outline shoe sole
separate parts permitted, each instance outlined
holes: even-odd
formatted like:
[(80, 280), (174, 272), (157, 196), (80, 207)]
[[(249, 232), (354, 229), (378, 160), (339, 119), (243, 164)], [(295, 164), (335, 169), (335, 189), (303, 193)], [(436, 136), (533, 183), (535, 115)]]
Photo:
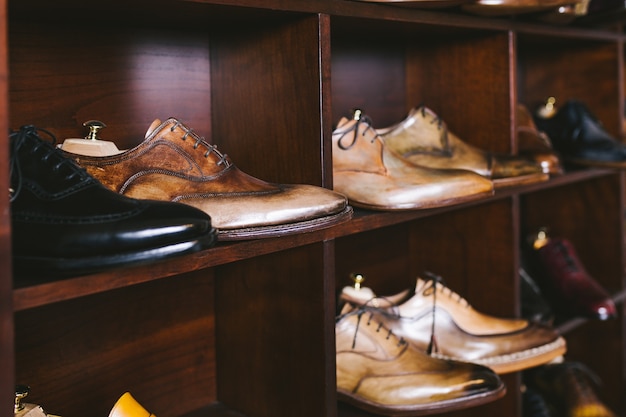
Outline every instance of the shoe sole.
[(365, 411), (392, 417), (397, 417), (420, 416), (459, 410), (484, 404), (494, 401), (502, 397), (506, 394), (505, 384), (501, 384), (497, 389), (476, 394), (470, 396), (424, 404), (414, 405), (403, 405), (393, 406), (381, 404), (369, 401), (359, 397), (340, 389), (337, 392), (338, 399)]
[(54, 258), (19, 256), (12, 258), (17, 282), (21, 284), (26, 283), (34, 283), (57, 278), (62, 278), (93, 273), (124, 266), (132, 266), (149, 263), (199, 251), (213, 246), (217, 239), (217, 230), (212, 228), (209, 232), (192, 240), (187, 240), (160, 247), (143, 249), (138, 251), (78, 258)]
[(216, 238), (220, 241), (231, 241), (278, 237), (294, 234), (314, 231), (329, 228), (336, 225), (351, 220), (353, 213), (353, 208), (350, 206), (346, 206), (343, 211), (332, 215), (322, 217), (299, 222), (283, 224), (235, 229), (220, 229)]
[(511, 187), (516, 186), (520, 186), (533, 184), (548, 181), (550, 177), (548, 173), (538, 173), (536, 174), (532, 174), (510, 177), (501, 178), (493, 179), (492, 181), (495, 189), (499, 189)]
[[(538, 347), (523, 351), (501, 356), (472, 360), (472, 362), (488, 367), (496, 373), (500, 375), (519, 371), (531, 368), (548, 363), (565, 354), (567, 349), (565, 340), (561, 337), (552, 342)], [(463, 361), (467, 362), (467, 359), (457, 358), (439, 354), (433, 354), (432, 356), (440, 359), (449, 360)]]
[(482, 192), (460, 197), (437, 200), (430, 201), (426, 203), (417, 201), (409, 204), (387, 205), (380, 204), (380, 205), (365, 203), (353, 200), (349, 198), (350, 202), (353, 206), (369, 210), (380, 211), (401, 211), (427, 209), (438, 208), (450, 206), (480, 200), (493, 195), (493, 190)]

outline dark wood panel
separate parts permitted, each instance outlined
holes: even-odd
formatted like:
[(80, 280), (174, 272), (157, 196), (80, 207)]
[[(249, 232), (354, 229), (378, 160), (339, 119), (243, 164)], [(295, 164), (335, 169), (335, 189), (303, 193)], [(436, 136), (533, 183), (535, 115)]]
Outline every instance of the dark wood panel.
[(337, 124), (341, 117), (351, 117), (351, 110), (360, 109), (371, 118), (375, 128), (382, 128), (398, 122), (405, 111), (406, 80), (405, 71), (405, 45), (401, 42), (389, 41), (385, 43), (380, 39), (355, 42), (354, 37), (334, 37), (332, 47), (332, 101), (333, 127)]
[(511, 109), (514, 98), (511, 88), (511, 67), (510, 62), (511, 44), (507, 33), (487, 33), (479, 32), (468, 36), (439, 41), (427, 38), (413, 43), (408, 55), (407, 70), (407, 108), (414, 107), (421, 103), (433, 110), (447, 125), (449, 130), (463, 140), (485, 150), (502, 153), (510, 153), (512, 149)]
[(332, 339), (327, 337), (332, 322), (326, 321), (328, 311), (335, 310), (332, 301), (325, 298), (327, 292), (324, 273), (324, 246), (319, 243), (219, 267), (216, 273), (216, 324), (218, 387), (218, 399), (222, 403), (245, 414), (263, 417), (321, 416), (331, 415), (335, 405), (328, 402), (327, 384), (335, 378), (326, 374), (330, 368), (326, 363), (334, 359), (327, 354), (334, 348)]
[(142, 405), (157, 415), (170, 416), (181, 415), (216, 401), (215, 339), (214, 332), (215, 320), (213, 308), (214, 283), (210, 273), (200, 271), (169, 279), (16, 313), (16, 369), (17, 381), (32, 386), (29, 401), (44, 405), (47, 411), (67, 417), (84, 416), (87, 409), (90, 415), (106, 416), (117, 399), (124, 392), (129, 390)]
[(336, 262), (336, 278), (337, 292), (341, 291), (342, 287), (354, 284), (350, 279), (351, 274), (361, 274), (366, 278), (363, 285), (369, 287), (380, 296), (388, 296), (404, 290), (415, 284), (410, 247), (410, 239), (409, 228), (405, 225), (395, 225), (372, 231), (351, 235), (336, 240), (337, 257)]
[(600, 119), (607, 131), (617, 137), (621, 136), (622, 120), (619, 85), (619, 59), (618, 46), (614, 43), (580, 41), (572, 40), (568, 42), (554, 44), (533, 38), (528, 39), (521, 36), (518, 43), (519, 55), (519, 74), (518, 78), (520, 101), (525, 104), (533, 111), (549, 97), (555, 97), (558, 105), (570, 99), (574, 99), (584, 102), (592, 113)]
[(11, 113), (10, 126), (16, 128), (29, 123), (52, 131), (60, 142), (67, 138), (82, 138), (87, 133), (82, 123), (94, 119), (102, 121), (108, 126), (100, 133), (103, 139), (114, 141), (120, 149), (133, 146), (141, 142), (149, 125), (157, 118), (177, 117), (201, 135), (210, 136), (210, 114), (211, 114), (208, 34), (204, 32), (144, 29), (116, 24), (96, 30), (82, 23), (65, 24), (19, 21), (11, 25), (10, 39), (11, 43), (10, 55), (9, 102)]
[(265, 28), (261, 31), (237, 27), (214, 43), (212, 50), (212, 71), (213, 141), (229, 154), (240, 168), (252, 175), (273, 182), (303, 183), (321, 185), (322, 178), (321, 125), (321, 86), (319, 35), (320, 27), (317, 15)]
[(453, 212), (415, 223), (412, 229), (411, 251), (415, 264), (415, 275), (427, 270), (442, 277), (447, 286), (463, 297), (475, 308), (485, 313), (505, 317), (513, 317), (517, 312), (517, 284), (516, 219), (512, 199), (505, 199), (499, 201), (457, 212)]

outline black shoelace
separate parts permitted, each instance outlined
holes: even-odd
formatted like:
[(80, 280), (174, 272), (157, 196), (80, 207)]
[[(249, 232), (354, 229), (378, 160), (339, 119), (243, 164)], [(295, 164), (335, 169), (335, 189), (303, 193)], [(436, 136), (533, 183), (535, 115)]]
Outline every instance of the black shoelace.
[[(9, 190), (11, 203), (19, 196), (22, 187), (23, 181), (22, 169), (20, 163), (19, 153), (29, 140), (34, 142), (30, 150), (31, 154), (42, 153), (39, 157), (41, 162), (52, 164), (52, 168), (53, 172), (59, 172), (62, 167), (69, 167), (65, 179), (69, 180), (79, 176), (83, 178), (88, 175), (85, 170), (79, 167), (71, 160), (62, 156), (54, 146), (56, 143), (56, 138), (50, 131), (30, 125), (21, 127), (18, 131), (9, 132), (10, 146), (10, 175), (12, 187)], [(39, 132), (46, 134), (50, 139), (50, 141), (45, 141), (39, 136)]]
[[(375, 130), (372, 126), (372, 121), (368, 116), (363, 114), (361, 110), (358, 109), (353, 112), (353, 120), (356, 120), (356, 123), (348, 129), (342, 132), (341, 136), (337, 143), (339, 148), (343, 150), (347, 150), (354, 146), (358, 139), (358, 134), (360, 126), (364, 125), (365, 127), (360, 135), (364, 137), (369, 130), (375, 133), (370, 143), (373, 143), (378, 136)], [(351, 132), (355, 132), (352, 137), (352, 141), (346, 145), (342, 142), (346, 135)]]
[[(363, 315), (368, 315), (366, 325), (368, 326), (372, 324), (376, 317), (376, 314), (380, 314), (394, 319), (400, 317), (397, 313), (369, 305), (365, 304), (356, 307), (352, 310), (342, 315), (339, 315), (336, 319), (336, 323), (337, 323), (347, 317), (355, 315), (357, 316), (357, 324), (353, 338), (352, 347), (354, 349), (356, 345), (356, 340)], [(388, 332), (385, 337), (388, 340), (393, 337), (397, 338), (397, 346), (401, 346), (407, 344), (406, 340), (404, 338), (396, 336), (391, 329), (385, 327), (381, 321), (378, 321), (376, 332), (384, 331)]]

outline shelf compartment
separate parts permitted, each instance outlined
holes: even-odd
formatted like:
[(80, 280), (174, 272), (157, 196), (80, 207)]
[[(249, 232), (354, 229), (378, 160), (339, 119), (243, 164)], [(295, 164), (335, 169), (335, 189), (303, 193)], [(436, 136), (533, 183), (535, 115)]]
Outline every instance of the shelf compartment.
[(201, 270), (310, 244), (369, 231), (413, 221), (488, 203), (493, 200), (506, 199), (518, 194), (532, 193), (539, 190), (545, 190), (549, 193), (551, 189), (574, 184), (585, 179), (601, 178), (614, 175), (614, 171), (600, 170), (583, 170), (552, 178), (549, 182), (498, 191), (495, 196), (468, 203), (433, 209), (398, 212), (376, 212), (357, 209), (353, 218), (350, 222), (327, 229), (314, 232), (276, 238), (226, 243), (218, 243), (216, 247), (200, 252), (146, 265), (118, 269), (87, 276), (83, 276), (36, 284), (24, 285), (13, 290), (13, 307), (15, 311), (23, 310), (134, 285), (161, 279), (196, 270)]

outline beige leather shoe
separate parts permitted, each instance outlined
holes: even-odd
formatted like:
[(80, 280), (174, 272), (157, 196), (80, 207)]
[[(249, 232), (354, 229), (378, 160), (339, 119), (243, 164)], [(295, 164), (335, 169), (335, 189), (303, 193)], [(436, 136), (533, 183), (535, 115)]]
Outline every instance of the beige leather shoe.
[(353, 307), (346, 303), (336, 323), (336, 361), (338, 398), (366, 411), (389, 416), (419, 416), (449, 411), (478, 405), (495, 400), (505, 394), (505, 388), (498, 376), (487, 368), (479, 365), (437, 359), (427, 355), (397, 336), (384, 326), (385, 319), (379, 311)]
[(333, 162), (334, 190), (347, 196), (352, 205), (374, 210), (406, 210), (431, 208), (469, 201), (492, 195), (493, 187), (491, 181), (469, 171), (455, 170), (446, 171), (415, 166), (397, 155), (385, 145), (372, 127), (368, 118), (357, 111), (352, 119), (342, 118), (333, 134)]
[(144, 409), (132, 396), (128, 391), (121, 396), (115, 404), (110, 413), (108, 417), (155, 417), (155, 415)]
[(543, 172), (539, 165), (526, 159), (508, 155), (495, 155), (468, 144), (459, 139), (456, 135), (448, 131), (446, 123), (427, 107), (422, 106), (412, 109), (406, 118), (396, 125), (377, 130), (378, 134), (389, 148), (410, 162), (419, 166), (440, 169), (458, 169), (472, 171), (484, 177), (492, 180), (495, 188), (520, 185), (534, 183), (548, 180), (549, 176)]
[(514, 372), (547, 363), (563, 355), (566, 350), (566, 342), (552, 327), (519, 319), (506, 319), (490, 316), (477, 311), (464, 299), (443, 285), (433, 280), (418, 279), (414, 292), (407, 291), (388, 297), (378, 297), (367, 287), (360, 288), (346, 287), (342, 290), (341, 299), (352, 303), (376, 307), (393, 314), (385, 314), (383, 323), (395, 333), (403, 337), (425, 351), (429, 351), (434, 357), (476, 363), (487, 366), (500, 374)]
[(344, 196), (322, 187), (307, 185), (272, 184), (253, 177), (239, 170), (228, 157), (176, 119), (170, 118), (165, 121), (155, 120), (148, 130), (144, 141), (134, 148), (112, 156), (96, 157), (64, 152), (109, 189), (133, 198), (171, 201), (188, 204), (204, 211), (211, 216), (213, 226), (218, 229), (218, 240), (233, 240), (272, 237), (326, 228), (351, 219), (352, 210)]
[(465, 4), (461, 7), (466, 11), (475, 14), (486, 16), (498, 16), (515, 15), (548, 11), (575, 3), (575, 0), (474, 0), (473, 2)]

